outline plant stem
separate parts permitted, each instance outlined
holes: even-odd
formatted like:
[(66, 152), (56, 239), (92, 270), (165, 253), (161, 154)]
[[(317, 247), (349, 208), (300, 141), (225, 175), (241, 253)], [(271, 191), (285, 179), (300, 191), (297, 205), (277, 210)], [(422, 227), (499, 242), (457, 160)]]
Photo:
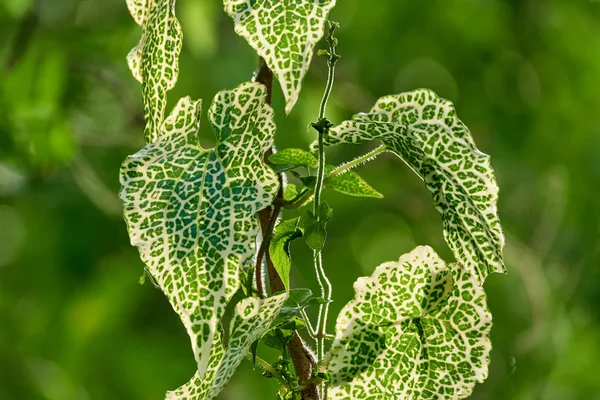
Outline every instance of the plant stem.
[[(387, 151), (386, 145), (382, 145), (372, 151), (361, 156), (351, 161), (339, 166), (326, 176), (323, 181), (323, 187), (332, 179), (336, 176), (354, 168), (361, 164), (369, 161), (373, 159), (383, 152)], [(288, 202), (284, 202), (283, 207), (285, 209), (293, 209), (301, 206), (312, 197), (314, 193), (314, 189), (311, 188), (304, 191), (295, 198)]]
[[(265, 246), (268, 250), (268, 243), (270, 239), (268, 232), (273, 216), (272, 207), (268, 207), (258, 212), (262, 233), (262, 242), (257, 255), (257, 261), (255, 267), (255, 276), (257, 291), (261, 297), (266, 297), (266, 292), (264, 286), (263, 259)], [(266, 103), (270, 105), (272, 100), (272, 90), (273, 74), (266, 64), (262, 56), (259, 60), (259, 68), (254, 81), (264, 84), (267, 90), (266, 99)], [(272, 153), (272, 149), (268, 149), (264, 156), (265, 162), (268, 162), (268, 158)], [(280, 183), (280, 193), (281, 191), (282, 181), (281, 176), (278, 176)], [(279, 193), (275, 196), (279, 198)]]
[[(331, 284), (324, 271), (322, 257), (322, 249), (312, 251), (317, 280), (321, 293), (321, 297), (325, 299), (328, 303), (319, 305), (318, 320), (316, 328), (317, 352), (317, 358), (320, 362), (324, 357), (324, 337), (328, 312), (328, 304), (331, 299), (332, 289)], [(317, 179), (314, 192), (313, 212), (318, 223), (320, 219), (321, 195), (324, 177), (325, 163), (324, 142), (323, 137), (326, 130), (318, 132), (318, 166)], [(322, 105), (326, 103), (326, 99), (329, 95), (331, 87), (329, 81)], [(329, 80), (334, 75), (330, 72), (334, 69), (330, 67)], [(321, 116), (324, 111), (323, 108), (320, 112)]]
[(303, 308), (300, 312), (303, 319), (306, 325), (306, 328), (308, 333), (310, 337), (316, 340), (317, 336), (316, 330), (313, 327), (309, 318), (304, 309)]
[(381, 145), (375, 149), (353, 160), (343, 164), (334, 169), (325, 179), (325, 184), (334, 177), (354, 168), (359, 165), (363, 163), (367, 162), (371, 160), (387, 150), (386, 145)]
[[(326, 108), (332, 89), (335, 76), (335, 65), (340, 57), (336, 52), (337, 39), (334, 36), (335, 29), (338, 27), (337, 23), (329, 22), (329, 31), (326, 39), (329, 46), (329, 50), (321, 54), (328, 54), (328, 65), (329, 69), (327, 83), (320, 106), (318, 121), (312, 125), (318, 134), (318, 166), (317, 177), (314, 192), (313, 212), (318, 224), (321, 217), (321, 195), (325, 174), (325, 165), (324, 136), (328, 133), (329, 129), (332, 125), (325, 117)], [(322, 249), (312, 251), (316, 275), (321, 292), (321, 296), (327, 301), (319, 306), (317, 329), (317, 358), (319, 362), (324, 360), (326, 328), (332, 292), (332, 287), (323, 266), (322, 255)], [(325, 396), (325, 390), (322, 384), (320, 392)]]
[[(263, 238), (257, 257), (257, 262), (260, 254), (260, 264), (256, 263), (256, 275), (257, 289), (260, 293), (264, 293), (262, 259), (265, 259), (268, 270), (270, 292), (275, 293), (286, 289), (274, 266), (268, 251), (272, 231), (269, 227), (274, 226), (278, 217), (283, 201), (283, 177), (278, 174), (280, 188), (274, 201), (274, 205), (261, 210), (258, 214), (261, 226)], [(288, 348), (293, 365), (301, 385), (314, 381), (314, 372), (316, 363), (311, 350), (296, 331), (288, 344)], [(267, 89), (266, 103), (270, 105), (272, 97), (272, 88), (273, 74), (266, 64), (265, 59), (259, 58), (259, 70), (254, 80), (265, 85)], [(310, 384), (301, 390), (301, 400), (320, 400), (316, 385)], [(273, 152), (271, 148), (265, 154), (264, 161), (268, 163), (268, 158)]]
[(269, 246), (271, 241), (276, 222), (281, 209), (281, 201), (276, 201), (273, 207), (273, 211), (270, 215), (267, 227), (262, 232), (263, 236), (262, 241), (257, 254), (255, 273), (256, 274), (257, 290), (262, 297), (266, 297), (266, 294), (264, 290), (262, 269), (264, 256), (268, 253)]

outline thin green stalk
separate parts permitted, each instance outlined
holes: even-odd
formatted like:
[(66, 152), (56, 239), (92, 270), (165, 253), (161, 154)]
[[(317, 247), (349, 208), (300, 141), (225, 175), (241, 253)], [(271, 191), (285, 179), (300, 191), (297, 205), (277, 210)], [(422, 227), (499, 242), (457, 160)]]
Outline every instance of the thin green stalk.
[[(325, 118), (326, 107), (331, 93), (335, 76), (335, 67), (336, 63), (340, 57), (336, 52), (337, 39), (334, 36), (335, 29), (338, 27), (337, 23), (329, 22), (329, 34), (326, 39), (329, 45), (329, 51), (320, 53), (328, 55), (328, 65), (329, 69), (327, 82), (323, 97), (320, 105), (318, 122), (311, 124), (318, 134), (318, 165), (317, 176), (314, 193), (313, 211), (318, 224), (321, 217), (321, 196), (325, 174), (325, 165), (324, 136), (328, 133), (329, 129), (332, 125), (330, 121)], [(327, 301), (319, 306), (318, 319), (316, 336), (317, 344), (317, 357), (318, 361), (322, 361), (324, 356), (326, 329), (328, 315), (332, 292), (331, 284), (324, 270), (322, 258), (321, 249), (313, 251), (313, 255), (315, 270), (322, 297)]]
[(334, 169), (325, 179), (325, 184), (334, 177), (354, 168), (359, 165), (368, 162), (387, 150), (386, 145), (381, 145), (375, 149), (370, 152), (363, 155), (353, 160), (343, 164)]
[(304, 309), (303, 308), (300, 312), (300, 313), (306, 325), (306, 328), (308, 333), (311, 338), (316, 339), (317, 332), (316, 332), (315, 328), (313, 328), (312, 324), (309, 318)]

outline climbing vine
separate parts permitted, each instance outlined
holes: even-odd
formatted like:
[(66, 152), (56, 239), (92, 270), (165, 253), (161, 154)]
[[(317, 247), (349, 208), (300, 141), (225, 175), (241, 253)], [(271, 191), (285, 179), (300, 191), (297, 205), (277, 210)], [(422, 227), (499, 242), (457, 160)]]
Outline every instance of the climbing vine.
[[(213, 149), (201, 148), (198, 137), (203, 102), (183, 97), (166, 116), (168, 91), (176, 85), (183, 32), (175, 15), (175, 0), (127, 0), (130, 13), (143, 30), (140, 42), (128, 55), (129, 68), (142, 85), (146, 146), (123, 162), (120, 177), (122, 188), (120, 194), (131, 243), (137, 247), (149, 275), (166, 296), (188, 332), (197, 368), (189, 382), (166, 394), (167, 399), (203, 400), (216, 398), (244, 358), (263, 370), (263, 377), (279, 381), (278, 400), (468, 398), (476, 384), (488, 376), (491, 318), (482, 284), (490, 272), (505, 272), (502, 256), (504, 241), (496, 206), (498, 190), (488, 156), (480, 152), (450, 102), (425, 89), (382, 97), (370, 111), (338, 124), (327, 118), (327, 103), (333, 88), (338, 55), (336, 32), (339, 24), (326, 20), (336, 0), (224, 0), (224, 10), (233, 20), (236, 33), (245, 38), (261, 59), (255, 79), (217, 93), (208, 111), (208, 119), (217, 141)], [(334, 213), (324, 198), (324, 187), (352, 196), (383, 197), (352, 169), (386, 152), (396, 155), (423, 180), (442, 219), (445, 239), (456, 260), (446, 263), (431, 247), (422, 246), (376, 268), (370, 277), (359, 278), (354, 285), (355, 296), (338, 315), (334, 334), (327, 331), (332, 289), (322, 251), (327, 241), (327, 225)], [(320, 107), (312, 125), (317, 137), (310, 149), (273, 149), (276, 126), (270, 102), (274, 75), (284, 93), (287, 114), (293, 111), (315, 48), (322, 38), (326, 46), (317, 53), (328, 62), (328, 74)], [(303, 239), (313, 252), (313, 272), (321, 293), (292, 287), (290, 242)], [(326, 148), (342, 143), (357, 144), (368, 141), (381, 142), (375, 150), (339, 166), (326, 165)], [(274, 362), (260, 358), (260, 346), (269, 346), (280, 354)], [(286, 218), (286, 210), (301, 209), (300, 217)], [(299, 185), (285, 183), (285, 176), (295, 178)], [(318, 313), (314, 321), (309, 316), (311, 307)]]

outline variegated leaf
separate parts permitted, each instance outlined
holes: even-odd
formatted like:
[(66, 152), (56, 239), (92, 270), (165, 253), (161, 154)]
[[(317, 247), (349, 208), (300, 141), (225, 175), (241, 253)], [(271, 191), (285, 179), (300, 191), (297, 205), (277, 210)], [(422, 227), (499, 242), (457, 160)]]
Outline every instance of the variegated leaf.
[(253, 49), (264, 59), (280, 82), (286, 101), (286, 113), (289, 113), (297, 101), (303, 79), (309, 67), (316, 43), (321, 39), (324, 33), (324, 25), (328, 14), (335, 5), (336, 0), (224, 0), (225, 11), (231, 16), (234, 21), (236, 33), (245, 38)]
[(375, 399), (397, 400), (412, 399), (461, 399), (469, 396), (477, 382), (482, 382), (487, 376), (491, 346), (489, 338), (492, 324), (483, 289), (477, 284), (472, 275), (456, 264), (446, 265), (429, 246), (421, 246), (400, 258), (398, 262), (388, 262), (379, 266), (371, 277), (358, 279), (355, 285), (356, 297), (343, 308), (337, 320), (336, 336), (329, 355), (328, 371), (331, 378), (329, 397), (334, 400)]
[(272, 109), (265, 102), (267, 88), (257, 83), (245, 83), (233, 90), (226, 90), (217, 94), (209, 111), (209, 120), (217, 139), (216, 148), (208, 150), (201, 148), (198, 141), (200, 102), (194, 102), (187, 97), (180, 100), (162, 126), (160, 138), (124, 161), (121, 171), (121, 199), (132, 245), (138, 246), (142, 260), (179, 315), (190, 337), (197, 362), (199, 379), (203, 379), (219, 349), (221, 339), (218, 326), (226, 307), (239, 285), (239, 268), (255, 253), (255, 240), (259, 227), (255, 214), (272, 203), (278, 188), (278, 177), (263, 161), (264, 152), (272, 146), (275, 128)]
[(167, 91), (173, 88), (177, 80), (179, 64), (178, 58), (182, 45), (182, 34), (180, 25), (175, 15), (175, 0), (127, 0), (127, 4), (131, 14), (137, 23), (142, 26), (142, 38), (136, 47), (131, 50), (127, 57), (129, 66), (135, 78), (141, 82), (143, 95), (146, 143), (152, 143), (158, 139), (166, 108), (167, 97)]
[(468, 129), (458, 118), (453, 103), (438, 97), (433, 91), (422, 89), (412, 92), (380, 98), (370, 112), (356, 115), (353, 119), (332, 128), (325, 140), (326, 146), (341, 143), (359, 143), (371, 140), (379, 140), (385, 144), (388, 150), (396, 154), (423, 179), (442, 218), (445, 239), (459, 262), (475, 275), (481, 285), (488, 274), (494, 272), (505, 272), (502, 254), (504, 238), (497, 211), (498, 189), (489, 157), (478, 150)]
[(200, 371), (186, 384), (174, 391), (167, 393), (166, 400), (210, 400), (217, 396), (229, 380), (250, 349), (251, 345), (268, 329), (277, 316), (288, 297), (285, 293), (265, 299), (247, 298), (238, 303), (231, 323), (228, 344), (225, 349), (220, 343), (215, 344), (215, 350), (211, 357), (206, 374), (201, 375)]

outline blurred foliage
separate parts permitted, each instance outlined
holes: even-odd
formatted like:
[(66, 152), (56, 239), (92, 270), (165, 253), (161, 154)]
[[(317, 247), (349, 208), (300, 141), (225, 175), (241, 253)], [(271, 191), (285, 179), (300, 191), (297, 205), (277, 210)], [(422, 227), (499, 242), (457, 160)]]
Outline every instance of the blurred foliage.
[[(329, 114), (337, 122), (359, 111), (367, 111), (379, 96), (427, 86), (455, 102), (461, 119), (470, 127), (481, 150), (491, 155), (501, 190), (500, 213), (507, 235), (506, 257), (509, 275), (491, 276), (485, 284), (495, 321), (490, 378), (476, 389), (473, 399), (600, 399), (598, 364), (600, 353), (600, 211), (600, 2), (587, 0), (477, 0), (379, 1), (342, 0), (330, 17), (343, 25), (339, 33), (342, 56)], [(0, 0), (0, 398), (25, 400), (158, 399), (187, 380), (195, 369), (186, 333), (162, 295), (151, 284), (137, 285), (144, 268), (129, 243), (117, 200), (119, 163), (143, 145), (140, 86), (128, 72), (124, 57), (141, 35), (121, 0)], [(334, 284), (333, 315), (352, 297), (352, 282), (384, 261), (394, 260), (418, 244), (430, 244), (448, 260), (452, 256), (443, 241), (440, 219), (420, 181), (396, 158), (387, 155), (358, 170), (385, 198), (381, 200), (345, 197), (332, 191), (325, 196), (335, 210), (323, 259)], [(209, 101), (218, 90), (233, 87), (250, 78), (258, 60), (251, 49), (233, 33), (232, 23), (221, 10), (221, 0), (180, 0), (177, 5), (185, 36), (179, 83), (170, 94), (170, 104), (184, 94)], [(281, 91), (275, 89), (279, 147), (305, 147), (313, 138), (305, 127), (316, 117), (326, 74), (325, 60), (316, 57), (295, 110), (286, 119)], [(275, 385), (245, 363), (219, 399), (273, 399)], [(315, 287), (309, 251), (299, 243), (294, 244), (293, 286)], [(372, 147), (341, 147), (329, 150), (329, 163), (346, 161)], [(212, 134), (203, 128), (201, 138), (210, 147)]]

